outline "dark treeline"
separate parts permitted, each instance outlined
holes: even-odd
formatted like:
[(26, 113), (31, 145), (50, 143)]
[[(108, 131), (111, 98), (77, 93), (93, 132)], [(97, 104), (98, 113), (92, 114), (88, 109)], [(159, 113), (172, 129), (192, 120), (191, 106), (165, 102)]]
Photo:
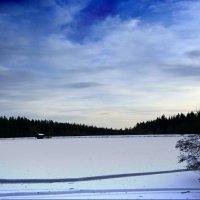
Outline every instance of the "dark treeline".
[(190, 112), (185, 115), (181, 113), (171, 117), (167, 118), (166, 118), (164, 114), (163, 116), (159, 117), (155, 120), (139, 123), (137, 123), (135, 127), (129, 131), (133, 133), (142, 134), (199, 134), (200, 132), (200, 111), (196, 111), (198, 112)]
[(8, 118), (4, 117), (0, 117), (0, 138), (30, 137), (35, 137), (37, 133), (41, 133), (46, 134), (44, 135), (48, 137), (61, 136), (84, 136), (107, 135), (124, 135), (157, 134), (196, 134), (200, 133), (200, 111), (195, 112), (191, 112), (185, 115), (181, 113), (167, 118), (164, 115), (154, 120), (145, 122), (137, 123), (134, 128), (124, 129), (125, 130), (120, 129), (120, 130), (109, 128), (98, 128), (94, 126), (87, 126), (87, 125), (64, 123), (54, 122), (50, 120), (30, 120), (24, 117), (18, 117), (16, 118), (12, 117)]
[(123, 130), (119, 130), (104, 128), (99, 128), (92, 126), (83, 125), (66, 123), (62, 123), (54, 122), (50, 120), (30, 120), (26, 118), (22, 117), (18, 117), (16, 118), (12, 117), (8, 118), (4, 117), (0, 117), (0, 138), (5, 138), (26, 137), (35, 137), (37, 133), (42, 133), (46, 135), (47, 137), (58, 136), (80, 136), (101, 135), (118, 135), (123, 134)]

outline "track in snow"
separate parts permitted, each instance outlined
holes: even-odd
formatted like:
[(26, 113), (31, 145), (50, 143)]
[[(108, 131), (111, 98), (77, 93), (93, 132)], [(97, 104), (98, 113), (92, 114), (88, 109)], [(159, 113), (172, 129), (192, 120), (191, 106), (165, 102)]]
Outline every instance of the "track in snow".
[(122, 193), (141, 192), (173, 192), (188, 193), (192, 192), (195, 193), (200, 193), (200, 188), (148, 188), (144, 189), (111, 189), (87, 190), (75, 190), (57, 191), (53, 191), (27, 192), (11, 192), (0, 194), (0, 197), (8, 197), (27, 196), (34, 196), (56, 195), (60, 195), (79, 194), (96, 194), (115, 193)]
[(196, 171), (195, 170), (181, 169), (177, 170), (159, 171), (149, 172), (135, 173), (117, 174), (110, 175), (94, 176), (87, 177), (73, 178), (63, 178), (45, 179), (0, 179), (0, 184), (10, 184), (27, 183), (31, 183), (29, 184), (38, 183), (50, 183), (69, 182), (75, 182), (88, 181), (92, 181), (106, 179), (121, 178), (125, 177), (142, 176), (151, 175), (164, 174), (180, 172), (192, 171)]

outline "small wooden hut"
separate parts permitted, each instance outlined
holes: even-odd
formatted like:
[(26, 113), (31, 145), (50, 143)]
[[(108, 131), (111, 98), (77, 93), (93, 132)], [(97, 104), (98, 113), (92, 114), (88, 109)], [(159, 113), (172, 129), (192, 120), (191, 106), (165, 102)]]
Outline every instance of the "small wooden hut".
[(36, 138), (39, 139), (43, 139), (45, 136), (45, 134), (41, 133), (36, 133)]

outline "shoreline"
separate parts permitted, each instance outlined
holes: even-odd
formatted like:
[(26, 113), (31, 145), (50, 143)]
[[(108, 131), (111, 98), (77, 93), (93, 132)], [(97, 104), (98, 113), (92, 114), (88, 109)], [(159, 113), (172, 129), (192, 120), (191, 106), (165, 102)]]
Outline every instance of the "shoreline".
[[(60, 139), (75, 138), (118, 138), (125, 137), (123, 138), (132, 137), (180, 137), (192, 135), (197, 135), (195, 134), (143, 134), (145, 135), (140, 134), (136, 135), (137, 134), (133, 135), (96, 135), (80, 136), (58, 136), (47, 138), (43, 138), (42, 140), (56, 139)], [(34, 137), (13, 137), (11, 138), (0, 138), (0, 140), (17, 140), (34, 139), (38, 139)]]

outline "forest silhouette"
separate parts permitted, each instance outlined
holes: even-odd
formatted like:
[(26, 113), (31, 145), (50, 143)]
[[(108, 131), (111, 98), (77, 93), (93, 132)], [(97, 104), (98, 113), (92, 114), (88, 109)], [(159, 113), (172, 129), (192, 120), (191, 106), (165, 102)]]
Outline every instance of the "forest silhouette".
[(8, 118), (4, 116), (0, 118), (0, 138), (6, 138), (29, 137), (36, 137), (38, 133), (42, 133), (48, 138), (58, 136), (83, 136), (114, 135), (138, 135), (161, 134), (200, 134), (200, 111), (194, 112), (193, 111), (186, 114), (181, 113), (167, 118), (163, 115), (154, 120), (138, 123), (132, 128), (120, 129), (115, 129), (84, 125), (85, 124), (67, 123), (55, 122), (51, 120), (31, 120), (24, 117), (10, 117)]

